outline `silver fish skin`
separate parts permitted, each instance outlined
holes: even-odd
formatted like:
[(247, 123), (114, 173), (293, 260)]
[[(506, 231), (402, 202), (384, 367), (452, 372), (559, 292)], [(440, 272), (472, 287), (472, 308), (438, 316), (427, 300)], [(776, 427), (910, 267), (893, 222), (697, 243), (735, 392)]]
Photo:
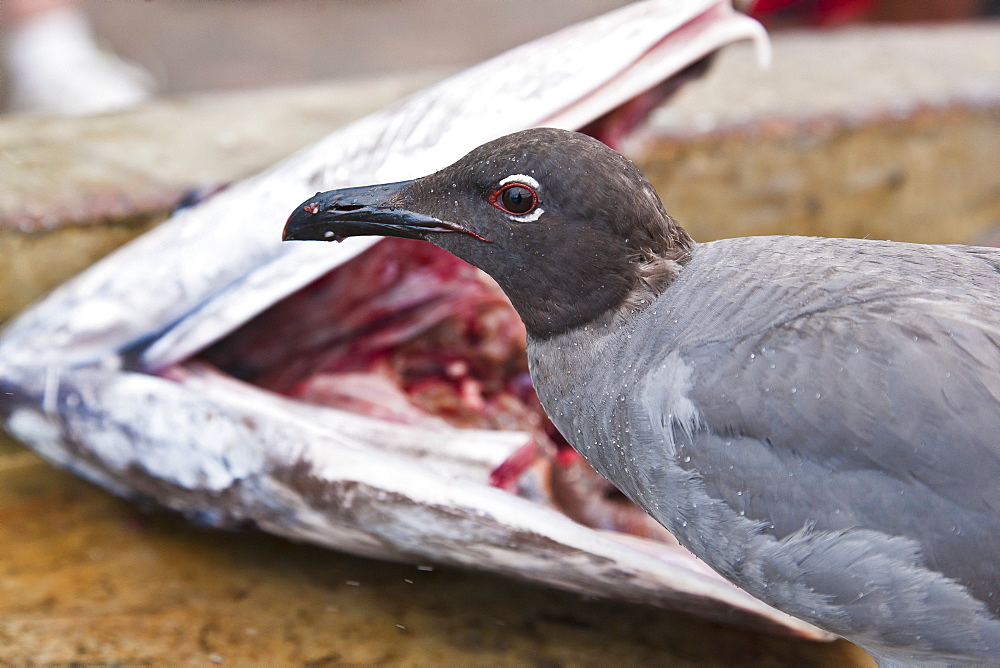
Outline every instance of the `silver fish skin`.
[(730, 585), (685, 552), (641, 539), (587, 529), (552, 510), (489, 486), (489, 472), (529, 440), (528, 434), (400, 425), (279, 397), (185, 360), (276, 302), (368, 248), (376, 239), (351, 239), (339, 245), (280, 244), (284, 214), (314, 191), (412, 178), (447, 165), (478, 144), (533, 125), (578, 129), (733, 40), (754, 39), (762, 62), (770, 58), (765, 34), (757, 22), (734, 12), (726, 0), (665, 0), (637, 3), (522, 46), (454, 76), (337, 131), (272, 168), (175, 215), (164, 224), (112, 254), (29, 309), (0, 332), (0, 414), (8, 431), (51, 461), (127, 498), (150, 500), (217, 527), (252, 523), (269, 532), (375, 558), (485, 569), (578, 592), (676, 608), (815, 638), (830, 636), (769, 607)]

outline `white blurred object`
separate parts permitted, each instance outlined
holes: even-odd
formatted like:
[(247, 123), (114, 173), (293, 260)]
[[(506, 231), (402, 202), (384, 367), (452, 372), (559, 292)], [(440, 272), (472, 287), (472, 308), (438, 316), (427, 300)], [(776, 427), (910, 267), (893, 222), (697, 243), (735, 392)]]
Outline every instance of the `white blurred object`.
[(84, 12), (79, 7), (57, 7), (38, 14), (6, 31), (3, 40), (3, 49), (8, 78), (6, 107), (10, 112), (52, 114), (92, 114), (129, 107), (149, 97), (156, 86), (153, 78), (142, 69), (98, 48)]

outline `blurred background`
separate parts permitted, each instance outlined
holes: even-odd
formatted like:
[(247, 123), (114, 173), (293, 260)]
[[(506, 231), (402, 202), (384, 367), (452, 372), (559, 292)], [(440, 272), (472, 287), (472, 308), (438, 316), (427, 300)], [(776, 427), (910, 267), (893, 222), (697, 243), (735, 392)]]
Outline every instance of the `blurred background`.
[[(155, 91), (164, 94), (242, 89), (435, 69), (451, 69), (482, 60), (517, 45), (626, 3), (622, 0), (581, 0), (577, 2), (531, 2), (527, 0), (464, 3), (445, 0), (370, 0), (365, 2), (308, 0), (241, 0), (237, 2), (190, 0), (135, 2), (88, 0), (3, 0), (0, 11), (4, 26), (5, 108), (23, 111), (89, 111), (103, 106), (95, 99), (104, 94), (107, 108), (131, 103)], [(956, 21), (997, 13), (998, 0), (741, 0), (738, 4), (773, 30), (800, 27), (832, 28), (861, 23)], [(52, 89), (60, 86), (65, 90), (84, 89), (73, 97)]]
[[(162, 221), (178, 203), (258, 171), (348, 122), (476, 61), (620, 5), (616, 0), (465, 2), (458, 1), (180, 0), (118, 1), (0, 0), (0, 101), (9, 114), (0, 119), (0, 324), (35, 299), (119, 245)], [(845, 643), (826, 645), (766, 636), (673, 613), (591, 600), (475, 574), (375, 562), (263, 536), (211, 532), (166, 515), (148, 514), (53, 467), (0, 434), (0, 663), (111, 661), (147, 663), (478, 663), (693, 665), (855, 665), (867, 659)], [(771, 70), (759, 71), (745, 45), (726, 48), (705, 78), (691, 84), (626, 138), (621, 147), (649, 176), (672, 212), (698, 240), (747, 234), (793, 233), (935, 242), (994, 243), (1000, 223), (1000, 27), (995, 0), (759, 0), (738, 3), (771, 28), (776, 56)]]

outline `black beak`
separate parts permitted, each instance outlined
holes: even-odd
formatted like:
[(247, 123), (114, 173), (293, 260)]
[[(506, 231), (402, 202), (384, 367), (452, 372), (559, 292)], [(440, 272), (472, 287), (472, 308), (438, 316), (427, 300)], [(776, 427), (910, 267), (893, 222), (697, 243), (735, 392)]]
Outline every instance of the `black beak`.
[(329, 191), (317, 194), (297, 207), (285, 224), (282, 240), (311, 240), (338, 241), (351, 236), (386, 236), (425, 240), (427, 232), (463, 232), (486, 242), (481, 236), (454, 223), (409, 210), (405, 206), (407, 198), (401, 195), (414, 181), (394, 183)]

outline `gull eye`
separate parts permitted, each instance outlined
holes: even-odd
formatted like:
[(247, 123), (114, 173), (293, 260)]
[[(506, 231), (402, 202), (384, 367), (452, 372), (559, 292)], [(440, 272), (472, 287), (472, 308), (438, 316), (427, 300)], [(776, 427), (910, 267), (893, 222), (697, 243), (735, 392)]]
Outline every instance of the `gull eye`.
[(520, 216), (530, 213), (536, 209), (539, 202), (537, 194), (530, 186), (520, 183), (509, 183), (492, 194), (489, 201), (495, 207), (511, 215)]

